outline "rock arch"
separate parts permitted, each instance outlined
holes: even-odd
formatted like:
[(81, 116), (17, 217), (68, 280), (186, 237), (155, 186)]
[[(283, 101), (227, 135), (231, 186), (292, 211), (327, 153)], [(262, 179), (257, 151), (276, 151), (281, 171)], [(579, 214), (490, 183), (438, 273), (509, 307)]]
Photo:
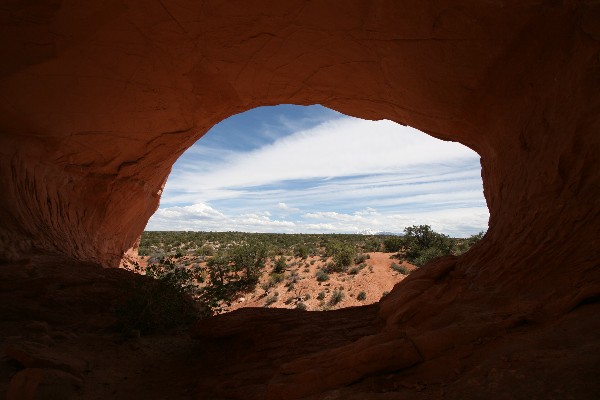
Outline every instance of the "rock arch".
[[(78, 260), (115, 266), (125, 250), (132, 246), (159, 202), (162, 186), (175, 159), (218, 121), (253, 107), (284, 103), (321, 104), (353, 116), (371, 119), (385, 118), (411, 125), (439, 138), (459, 141), (481, 154), (484, 191), (490, 211), (490, 229), (483, 242), (462, 258), (442, 261), (410, 279), (381, 304), (380, 312), (390, 331), (410, 336), (422, 359), (433, 359), (446, 349), (504, 329), (523, 320), (545, 322), (598, 298), (598, 214), (600, 129), (600, 9), (591, 2), (490, 2), (468, 1), (447, 5), (432, 1), (412, 2), (387, 1), (275, 2), (260, 0), (230, 2), (181, 0), (85, 2), (80, 5), (58, 1), (12, 2), (3, 7), (0, 80), (0, 221), (0, 248), (3, 258), (15, 259), (36, 251), (56, 253)], [(286, 389), (303, 380), (301, 364), (281, 382)], [(445, 317), (434, 317), (436, 307), (445, 307)], [(365, 361), (378, 354), (366, 351)], [(385, 367), (378, 364), (362, 374)], [(461, 323), (447, 322), (451, 315)], [(568, 272), (567, 279), (556, 270)]]

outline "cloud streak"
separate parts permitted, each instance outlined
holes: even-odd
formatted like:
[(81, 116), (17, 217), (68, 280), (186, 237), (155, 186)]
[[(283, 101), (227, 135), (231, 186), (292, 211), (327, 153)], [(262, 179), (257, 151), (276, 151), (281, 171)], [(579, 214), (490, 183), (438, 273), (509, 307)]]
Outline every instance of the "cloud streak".
[[(478, 159), (476, 154), (464, 146), (435, 139), (412, 128), (402, 126), (390, 121), (369, 121), (348, 117), (341, 117), (318, 125), (314, 128), (297, 132), (250, 152), (228, 152), (222, 154), (222, 162), (183, 162), (179, 171), (175, 171), (167, 184), (169, 189), (176, 192), (195, 194), (210, 193), (214, 196), (224, 189), (246, 188), (293, 180), (324, 179), (336, 177), (396, 173), (403, 170), (409, 171), (418, 166), (455, 163)], [(221, 149), (192, 149), (205, 154), (212, 150), (217, 154)]]
[[(400, 232), (407, 225), (427, 223), (445, 233), (465, 236), (487, 228), (488, 213), (483, 196), (478, 155), (463, 145), (435, 139), (416, 130), (387, 121), (369, 121), (344, 116), (327, 114), (327, 120), (318, 117), (311, 119), (316, 125), (306, 128), (307, 121), (296, 124), (288, 118), (277, 118), (269, 123), (269, 133), (247, 132), (264, 138), (263, 144), (233, 149), (227, 147), (226, 133), (220, 133), (219, 140), (201, 140), (189, 150), (175, 166), (165, 188), (160, 208), (149, 222), (147, 230), (236, 230), (272, 232), (354, 232), (367, 230)], [(285, 133), (278, 134), (277, 122)]]

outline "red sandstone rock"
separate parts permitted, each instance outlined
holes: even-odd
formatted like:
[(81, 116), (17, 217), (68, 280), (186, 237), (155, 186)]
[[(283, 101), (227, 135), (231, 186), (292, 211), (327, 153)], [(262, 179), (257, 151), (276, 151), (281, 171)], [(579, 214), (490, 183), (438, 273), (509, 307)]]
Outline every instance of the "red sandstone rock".
[(49, 368), (62, 370), (71, 374), (81, 376), (86, 366), (84, 361), (68, 355), (62, 351), (53, 349), (46, 346), (31, 342), (24, 342), (10, 345), (5, 348), (5, 352), (8, 357), (16, 361), (26, 368)]
[(71, 399), (82, 385), (82, 380), (62, 370), (34, 368), (27, 368), (16, 374), (12, 379), (8, 389), (7, 400), (22, 400)]
[[(498, 342), (495, 354), (506, 354), (510, 344), (498, 339), (524, 328), (541, 330), (598, 306), (600, 237), (598, 205), (600, 132), (599, 6), (593, 2), (462, 1), (457, 3), (384, 1), (283, 2), (149, 1), (126, 0), (121, 2), (9, 2), (2, 7), (0, 50), (0, 258), (23, 262), (34, 253), (44, 252), (116, 267), (124, 252), (132, 246), (158, 204), (164, 182), (175, 159), (215, 123), (235, 113), (260, 105), (319, 103), (354, 116), (373, 119), (386, 118), (421, 129), (436, 137), (461, 142), (480, 153), (484, 191), (490, 212), (489, 232), (480, 244), (457, 260), (442, 260), (401, 282), (380, 306), (382, 347), (404, 342), (392, 334), (399, 331), (415, 345), (423, 359), (421, 374), (443, 357), (479, 359), (459, 382), (471, 391), (454, 390), (455, 399), (462, 393), (486, 393), (494, 388), (471, 385), (468, 376), (511, 384), (520, 380), (508, 374), (484, 376), (476, 367), (485, 364), (479, 343)], [(301, 385), (307, 375), (298, 371), (273, 383), (289, 398), (308, 393)], [(547, 357), (530, 367), (544, 371), (559, 390), (560, 375)], [(349, 343), (329, 343), (330, 348), (309, 357), (325, 369), (330, 355)], [(381, 372), (385, 366), (368, 362), (369, 367), (347, 375), (349, 382)], [(586, 321), (572, 317), (570, 334), (580, 336)], [(310, 386), (314, 393), (348, 381), (335, 377), (334, 383)], [(253, 377), (264, 393), (270, 374)], [(583, 342), (568, 349), (586, 354)], [(48, 294), (58, 309), (64, 303)], [(286, 341), (285, 333), (273, 340)]]

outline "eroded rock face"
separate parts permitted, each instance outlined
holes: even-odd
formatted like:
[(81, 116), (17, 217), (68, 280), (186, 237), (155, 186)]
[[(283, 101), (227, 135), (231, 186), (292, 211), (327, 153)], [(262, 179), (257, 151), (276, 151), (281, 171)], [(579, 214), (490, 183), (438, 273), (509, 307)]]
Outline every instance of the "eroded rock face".
[[(3, 258), (16, 260), (34, 252), (48, 252), (115, 267), (126, 250), (132, 246), (159, 203), (162, 187), (176, 158), (215, 123), (231, 115), (260, 105), (319, 103), (353, 116), (372, 119), (385, 118), (415, 127), (439, 138), (463, 142), (481, 155), (484, 190), (490, 212), (490, 227), (484, 241), (459, 259), (443, 260), (402, 282), (380, 306), (379, 315), (385, 322), (379, 342), (414, 346), (424, 361), (523, 324), (546, 324), (597, 300), (600, 289), (598, 268), (599, 238), (598, 194), (600, 190), (600, 8), (593, 2), (465, 1), (448, 5), (432, 1), (232, 2), (179, 0), (66, 3), (58, 0), (41, 2), (13, 1), (2, 7), (0, 85), (0, 251)], [(282, 369), (269, 393), (290, 393), (305, 380), (297, 363)], [(380, 353), (374, 342), (365, 339), (357, 344), (367, 359)], [(351, 383), (337, 376), (313, 392)], [(373, 373), (386, 370), (374, 362)]]

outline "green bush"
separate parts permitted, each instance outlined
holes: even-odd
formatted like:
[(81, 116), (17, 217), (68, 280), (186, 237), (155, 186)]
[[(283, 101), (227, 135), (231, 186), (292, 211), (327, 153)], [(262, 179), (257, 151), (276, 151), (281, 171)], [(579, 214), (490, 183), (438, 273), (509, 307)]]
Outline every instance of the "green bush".
[(133, 287), (127, 289), (122, 298), (117, 304), (115, 311), (117, 326), (123, 332), (137, 330), (143, 335), (159, 332), (186, 326), (202, 315), (189, 296), (197, 290), (195, 285), (198, 281), (200, 275), (196, 271), (179, 267), (168, 261), (163, 264), (153, 265), (147, 268), (147, 275), (153, 279), (142, 278), (134, 282)]
[(421, 225), (408, 227), (404, 229), (405, 255), (408, 260), (413, 264), (417, 266), (422, 266), (434, 258), (452, 253), (453, 242), (448, 236), (433, 231), (429, 225)]
[(204, 244), (203, 246), (199, 248), (195, 251), (196, 255), (203, 256), (213, 256), (215, 253), (215, 249), (212, 245), (208, 244)]
[(340, 290), (336, 290), (338, 289), (334, 290), (331, 297), (330, 302), (331, 305), (335, 305), (342, 301), (344, 297), (344, 293)]
[(219, 253), (207, 261), (206, 265), (210, 279), (212, 285), (218, 285), (222, 286), (227, 284), (232, 281), (237, 280), (238, 276), (237, 276), (235, 267), (231, 263), (229, 258), (227, 254), (220, 252)]
[(260, 285), (261, 289), (263, 289), (266, 294), (273, 286), (273, 284), (271, 280), (270, 280), (266, 282), (264, 282)]
[(321, 269), (317, 270), (315, 275), (318, 282), (323, 282), (329, 280), (329, 275), (323, 270), (319, 270)]
[(274, 294), (273, 296), (267, 298), (265, 301), (264, 307), (268, 307), (272, 304), (278, 301), (278, 294)]
[(309, 249), (306, 245), (302, 244), (295, 247), (295, 250), (294, 255), (302, 259), (306, 259), (308, 257), (309, 253)]
[(403, 246), (403, 242), (402, 237), (398, 236), (390, 236), (392, 237), (387, 237), (384, 241), (383, 245), (384, 247), (384, 252), (397, 252), (401, 250)]
[(392, 269), (397, 272), (403, 275), (408, 275), (410, 272), (407, 267), (403, 266), (404, 265), (399, 265), (395, 263), (392, 263), (391, 266)]
[(278, 284), (279, 283), (283, 282), (285, 275), (282, 273), (272, 273), (271, 275), (270, 273), (269, 281), (272, 287)]
[(251, 243), (244, 244), (234, 247), (231, 253), (231, 261), (234, 265), (236, 270), (244, 272), (244, 281), (250, 284), (256, 283), (261, 275), (261, 270), (265, 265), (268, 252), (265, 245), (259, 242), (250, 244)]
[(277, 273), (280, 273), (284, 271), (287, 267), (286, 261), (284, 257), (281, 257), (277, 258), (274, 264), (273, 271)]
[(297, 271), (291, 271), (287, 278), (290, 284), (294, 284), (301, 280), (301, 279)]
[(320, 300), (324, 300), (326, 296), (326, 295), (325, 291), (321, 291), (317, 296), (317, 299)]
[(356, 251), (354, 247), (350, 245), (344, 244), (339, 249), (334, 255), (333, 258), (336, 270), (341, 271), (350, 266), (353, 262), (355, 257)]
[(296, 304), (296, 309), (302, 310), (306, 310), (307, 308), (306, 304), (302, 302), (300, 302)]
[(442, 248), (435, 247), (431, 247), (423, 250), (419, 252), (417, 256), (411, 259), (412, 263), (417, 266), (420, 267), (426, 264), (430, 261), (436, 258), (446, 255), (450, 254), (450, 252)]
[(379, 252), (381, 249), (381, 241), (378, 239), (373, 238), (368, 240), (364, 243), (363, 248), (365, 252)]
[(458, 255), (462, 254), (469, 250), (473, 245), (482, 239), (485, 234), (486, 233), (482, 231), (465, 239), (457, 239), (453, 249), (453, 254)]
[(354, 259), (354, 264), (360, 264), (364, 262), (371, 257), (367, 254), (361, 253), (357, 255), (356, 256)]
[(362, 291), (360, 292), (359, 292), (357, 296), (357, 300), (362, 301), (366, 300), (366, 292)]

